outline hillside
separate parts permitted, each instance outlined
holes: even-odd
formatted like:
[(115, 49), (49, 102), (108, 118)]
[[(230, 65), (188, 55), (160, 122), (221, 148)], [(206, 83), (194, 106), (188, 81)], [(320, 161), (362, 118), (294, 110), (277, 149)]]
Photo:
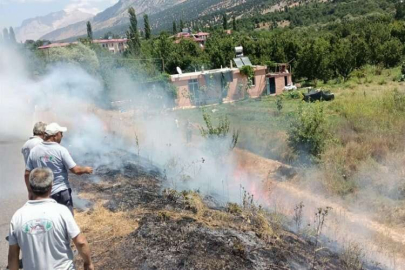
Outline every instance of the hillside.
[(28, 19), (23, 21), (20, 27), (15, 28), (17, 42), (25, 42), (25, 40), (38, 40), (40, 37), (57, 29), (62, 28), (75, 23), (86, 20), (87, 20), (95, 15), (76, 10), (68, 11), (63, 10), (58, 12), (54, 12), (47, 15)]
[[(129, 7), (133, 7), (138, 15), (144, 13), (153, 14), (173, 6), (185, 0), (120, 0), (118, 3), (98, 14), (90, 20), (94, 32), (96, 37), (98, 32), (103, 31), (116, 26), (128, 24), (128, 20), (127, 11)], [(82, 21), (56, 30), (42, 36), (41, 39), (54, 40), (61, 40), (83, 35), (86, 35), (86, 23)]]

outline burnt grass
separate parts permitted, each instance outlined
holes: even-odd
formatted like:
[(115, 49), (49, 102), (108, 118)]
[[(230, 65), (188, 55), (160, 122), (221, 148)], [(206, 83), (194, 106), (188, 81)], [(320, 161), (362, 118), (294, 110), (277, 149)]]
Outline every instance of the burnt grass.
[[(196, 192), (185, 191), (179, 192), (165, 188), (165, 178), (159, 168), (134, 155), (119, 153), (114, 162), (96, 167), (93, 176), (69, 176), (75, 192), (91, 194), (110, 211), (123, 211), (129, 213), (129, 218), (137, 220), (140, 226), (127, 236), (108, 237), (100, 244), (90, 242), (96, 269), (234, 269), (347, 269), (344, 262), (335, 254), (326, 248), (317, 251), (315, 260), (314, 255), (315, 246), (311, 241), (286, 230), (272, 220), (271, 215), (264, 215), (256, 210), (239, 208), (235, 205), (233, 210), (217, 205), (212, 197), (204, 197)], [(88, 214), (92, 214), (92, 209), (87, 209)]]

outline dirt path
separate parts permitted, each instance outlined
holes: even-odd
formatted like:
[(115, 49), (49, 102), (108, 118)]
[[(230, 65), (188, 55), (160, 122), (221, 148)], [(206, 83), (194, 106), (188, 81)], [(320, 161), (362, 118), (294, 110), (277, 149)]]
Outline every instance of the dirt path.
[(341, 247), (346, 247), (353, 243), (360, 245), (367, 260), (372, 261), (384, 265), (389, 269), (405, 269), (405, 229), (394, 229), (374, 221), (369, 217), (361, 213), (356, 213), (345, 207), (337, 200), (317, 195), (294, 184), (290, 181), (280, 182), (274, 180), (274, 174), (283, 164), (272, 160), (266, 159), (246, 151), (237, 149), (236, 148), (235, 152), (240, 172), (244, 171), (246, 177), (257, 177), (267, 188), (253, 189), (254, 196), (262, 203), (288, 216), (294, 216), (294, 207), (302, 201), (305, 205), (303, 213), (304, 227), (313, 222), (314, 214), (319, 207), (332, 207), (323, 232), (329, 239), (332, 245), (336, 244)]

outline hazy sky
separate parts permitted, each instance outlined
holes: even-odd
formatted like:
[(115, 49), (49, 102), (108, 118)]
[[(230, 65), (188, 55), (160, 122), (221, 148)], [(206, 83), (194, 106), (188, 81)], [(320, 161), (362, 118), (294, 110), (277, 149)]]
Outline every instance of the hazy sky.
[(39, 16), (47, 15), (47, 14), (65, 9), (77, 9), (95, 14), (119, 1), (117, 0), (0, 0), (0, 29), (7, 27), (16, 27), (20, 26), (23, 20)]

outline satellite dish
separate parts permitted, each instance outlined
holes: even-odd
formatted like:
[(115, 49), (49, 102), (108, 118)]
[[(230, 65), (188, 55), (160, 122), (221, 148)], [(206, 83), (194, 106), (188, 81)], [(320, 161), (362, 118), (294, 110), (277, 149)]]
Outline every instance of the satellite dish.
[(180, 67), (177, 67), (176, 69), (179, 75), (182, 75), (183, 73)]

